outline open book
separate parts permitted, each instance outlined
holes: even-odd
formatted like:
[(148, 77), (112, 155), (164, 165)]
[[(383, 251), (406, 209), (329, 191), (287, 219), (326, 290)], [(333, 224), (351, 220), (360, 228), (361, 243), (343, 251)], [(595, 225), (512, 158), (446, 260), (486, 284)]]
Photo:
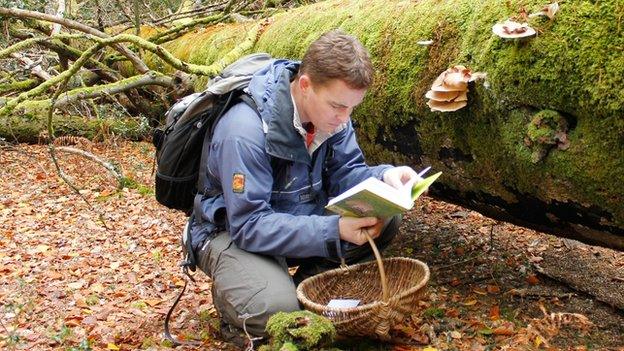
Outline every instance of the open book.
[[(429, 188), (429, 187), (443, 172), (439, 172), (419, 181), (413, 180), (404, 184), (400, 189), (398, 189), (376, 178), (371, 177), (363, 181), (336, 197), (330, 200), (325, 208), (342, 216), (361, 217), (369, 217), (387, 218), (406, 211), (412, 208), (416, 199)], [(428, 171), (430, 166), (418, 174), (421, 176)]]

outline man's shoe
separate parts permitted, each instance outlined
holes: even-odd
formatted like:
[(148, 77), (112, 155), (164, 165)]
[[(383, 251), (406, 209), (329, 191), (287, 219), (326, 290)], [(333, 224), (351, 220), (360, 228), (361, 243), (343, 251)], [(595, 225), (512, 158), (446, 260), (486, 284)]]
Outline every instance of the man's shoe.
[(221, 320), (220, 328), (220, 332), (222, 340), (229, 343), (233, 344), (241, 349), (245, 349), (249, 342), (249, 340), (243, 330), (237, 327), (231, 325)]

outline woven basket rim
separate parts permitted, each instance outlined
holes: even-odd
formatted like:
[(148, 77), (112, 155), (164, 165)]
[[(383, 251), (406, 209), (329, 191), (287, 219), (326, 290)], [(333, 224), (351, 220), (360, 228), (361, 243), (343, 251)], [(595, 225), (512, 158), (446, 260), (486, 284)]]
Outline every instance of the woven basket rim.
[[(315, 309), (325, 312), (338, 312), (342, 313), (366, 311), (385, 303), (380, 300), (359, 306), (344, 308), (331, 308), (312, 301), (302, 292), (304, 287), (326, 277), (358, 269), (363, 266), (374, 265), (377, 267), (376, 261), (370, 261), (352, 265), (345, 268), (340, 267), (315, 275), (304, 280), (300, 283), (296, 290), (297, 295), (299, 299), (304, 305), (308, 305)], [(385, 262), (392, 261), (406, 261), (417, 264), (423, 268), (424, 274), (421, 280), (415, 285), (410, 288), (403, 291), (388, 298), (387, 304), (393, 301), (402, 299), (408, 295), (417, 291), (424, 287), (430, 279), (430, 272), (427, 264), (422, 261), (416, 259), (404, 257), (389, 257), (381, 260)]]

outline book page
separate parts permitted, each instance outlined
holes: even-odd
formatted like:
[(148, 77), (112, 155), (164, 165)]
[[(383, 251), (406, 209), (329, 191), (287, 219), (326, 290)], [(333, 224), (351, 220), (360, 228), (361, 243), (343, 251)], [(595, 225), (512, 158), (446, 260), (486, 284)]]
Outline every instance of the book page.
[(431, 169), (431, 166), (429, 166), (419, 172), (416, 177), (411, 178), (408, 182), (404, 183), (400, 190), (401, 194), (405, 196), (407, 198), (413, 200), (415, 200), (417, 197), (416, 198), (412, 196), (413, 192), (413, 189), (416, 183), (423, 181), (422, 177), (423, 177), (425, 173)]
[(420, 195), (426, 191), (429, 187), (442, 173), (443, 172), (439, 172), (435, 174), (430, 176), (415, 184), (414, 185), (411, 192), (411, 197), (414, 202)]

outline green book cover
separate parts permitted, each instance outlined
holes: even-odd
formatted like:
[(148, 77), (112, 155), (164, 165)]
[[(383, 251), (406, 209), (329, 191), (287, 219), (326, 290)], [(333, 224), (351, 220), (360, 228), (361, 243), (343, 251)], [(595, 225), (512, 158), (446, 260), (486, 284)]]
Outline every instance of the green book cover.
[(404, 212), (412, 208), (415, 200), (443, 173), (439, 172), (414, 184), (407, 184), (403, 189), (397, 189), (375, 178), (369, 178), (331, 200), (325, 208), (342, 216), (361, 217), (369, 217), (387, 218)]

